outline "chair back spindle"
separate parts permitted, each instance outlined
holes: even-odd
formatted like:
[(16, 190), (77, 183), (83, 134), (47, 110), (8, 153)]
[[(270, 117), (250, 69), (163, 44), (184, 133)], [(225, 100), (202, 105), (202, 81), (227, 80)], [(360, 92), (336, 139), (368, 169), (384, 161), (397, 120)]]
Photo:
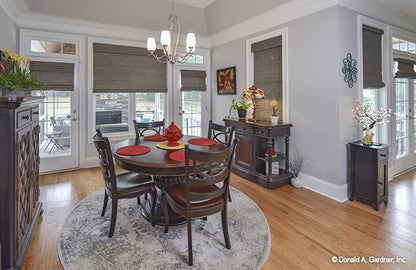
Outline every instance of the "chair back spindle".
[(164, 119), (160, 121), (159, 121), (143, 123), (140, 123), (135, 120), (133, 120), (136, 136), (138, 138), (143, 137), (146, 135), (160, 135), (162, 134), (164, 129), (165, 129), (165, 119)]
[(100, 129), (96, 129), (97, 133), (93, 138), (94, 144), (96, 148), (99, 155), (99, 162), (102, 172), (103, 177), (106, 183), (106, 186), (114, 192), (116, 192), (117, 188), (116, 179), (116, 175), (114, 165), (113, 156), (110, 144), (108, 138), (103, 136)]
[(225, 145), (230, 148), (233, 139), (234, 127), (235, 126), (225, 126), (213, 123), (211, 119), (209, 122), (208, 139), (213, 139), (220, 143)]

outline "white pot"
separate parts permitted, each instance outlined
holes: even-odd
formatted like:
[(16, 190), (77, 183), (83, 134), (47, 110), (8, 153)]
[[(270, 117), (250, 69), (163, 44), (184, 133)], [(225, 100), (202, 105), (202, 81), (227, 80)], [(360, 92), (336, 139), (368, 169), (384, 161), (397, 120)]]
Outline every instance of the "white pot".
[(296, 188), (302, 188), (303, 184), (303, 182), (300, 177), (293, 177), (291, 180), (292, 187), (293, 185)]
[(279, 116), (270, 116), (271, 124), (278, 124), (279, 118)]

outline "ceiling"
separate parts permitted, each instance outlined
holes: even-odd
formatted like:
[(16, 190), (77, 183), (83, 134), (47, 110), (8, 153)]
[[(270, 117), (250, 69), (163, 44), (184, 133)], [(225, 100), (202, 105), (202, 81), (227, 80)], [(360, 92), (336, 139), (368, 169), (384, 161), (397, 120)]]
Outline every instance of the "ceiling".
[(415, 16), (416, 18), (416, 0), (377, 0), (389, 7), (400, 11), (411, 16)]
[[(187, 5), (201, 8), (205, 8), (206, 7), (215, 1), (216, 0), (175, 0), (175, 2)], [(165, 0), (170, 2), (172, 0)], [(30, 0), (28, 1), (32, 1), (34, 0)]]

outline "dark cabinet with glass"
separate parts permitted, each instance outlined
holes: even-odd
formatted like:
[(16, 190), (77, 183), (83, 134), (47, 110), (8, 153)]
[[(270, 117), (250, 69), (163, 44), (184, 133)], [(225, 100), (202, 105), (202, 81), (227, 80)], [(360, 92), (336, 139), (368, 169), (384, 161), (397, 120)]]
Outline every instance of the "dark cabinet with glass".
[(355, 199), (373, 206), (375, 210), (379, 211), (379, 205), (384, 202), (387, 206), (388, 202), (388, 145), (374, 146), (364, 146), (361, 141), (349, 143), (347, 146), (348, 152), (348, 196), (351, 201)]
[[(290, 129), (293, 124), (284, 124), (272, 125), (270, 121), (259, 120), (255, 122), (235, 119), (224, 119), (226, 126), (235, 126), (235, 135), (239, 140), (236, 150), (233, 167), (233, 173), (252, 181), (260, 184), (268, 188), (276, 188), (289, 183), (292, 176), (289, 172), (289, 165), (287, 159), (289, 155), (289, 147)], [(266, 152), (272, 153), (272, 149), (276, 149), (276, 156), (271, 155), (265, 156)]]

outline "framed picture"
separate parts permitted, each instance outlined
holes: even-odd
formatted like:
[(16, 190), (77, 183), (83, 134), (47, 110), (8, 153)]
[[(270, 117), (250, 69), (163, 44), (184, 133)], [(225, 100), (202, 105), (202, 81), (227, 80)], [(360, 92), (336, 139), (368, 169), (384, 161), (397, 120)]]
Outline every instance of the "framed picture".
[(217, 94), (220, 95), (235, 95), (236, 93), (236, 67), (234, 66), (235, 67), (231, 67), (223, 69), (217, 70)]

